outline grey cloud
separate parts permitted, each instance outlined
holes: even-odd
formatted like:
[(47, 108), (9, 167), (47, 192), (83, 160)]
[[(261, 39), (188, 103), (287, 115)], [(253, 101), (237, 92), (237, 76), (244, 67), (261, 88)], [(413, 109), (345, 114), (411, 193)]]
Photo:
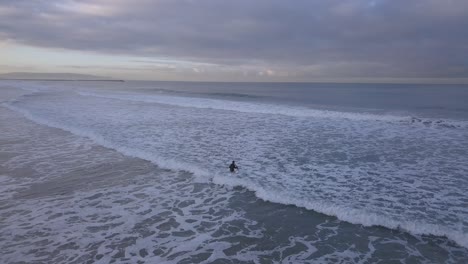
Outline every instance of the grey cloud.
[(304, 75), (316, 76), (375, 77), (468, 77), (468, 36), (465, 32), (468, 27), (468, 0), (441, 1), (435, 0), (341, 0), (315, 1), (247, 0), (229, 1), (207, 0), (198, 1), (180, 0), (161, 0), (157, 1), (141, 0), (93, 0), (70, 1), (62, 0), (2, 0), (0, 4), (0, 37), (30, 45), (141, 56), (163, 57), (224, 65), (228, 67), (252, 65), (299, 72)]

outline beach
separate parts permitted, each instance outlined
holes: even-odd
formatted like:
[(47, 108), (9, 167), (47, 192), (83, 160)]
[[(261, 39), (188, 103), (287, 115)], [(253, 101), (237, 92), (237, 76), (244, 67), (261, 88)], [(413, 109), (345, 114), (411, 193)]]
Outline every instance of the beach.
[[(370, 85), (336, 86), (329, 94), (321, 92), (321, 85), (293, 86), (291, 97), (282, 98), (281, 89), (273, 85), (255, 90), (242, 85), (226, 84), (201, 85), (196, 83), (93, 82), (1, 81), (0, 86), (0, 263), (378, 263), (466, 263), (468, 259), (467, 189), (468, 185), (468, 119), (463, 104), (451, 103), (442, 107), (431, 99), (419, 97), (421, 107), (407, 108), (392, 101), (387, 93), (378, 98)], [(333, 96), (348, 94), (352, 89), (368, 102), (357, 107), (352, 99), (331, 104)], [(434, 93), (433, 98), (452, 96), (461, 102), (466, 95), (466, 87), (448, 87), (443, 96)], [(308, 105), (300, 100), (309, 96), (309, 88), (320, 100)], [(229, 174), (228, 167), (233, 159), (239, 165), (239, 174)], [(390, 94), (402, 92), (391, 85), (386, 91)], [(375, 100), (391, 101), (386, 105), (374, 106)]]

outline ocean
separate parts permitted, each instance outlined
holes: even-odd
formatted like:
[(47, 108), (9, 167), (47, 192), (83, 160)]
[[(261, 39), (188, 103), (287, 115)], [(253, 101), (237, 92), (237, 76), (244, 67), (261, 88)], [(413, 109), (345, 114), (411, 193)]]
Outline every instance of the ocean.
[[(239, 83), (63, 81), (0, 81), (0, 263), (468, 263), (468, 85), (284, 83)], [(234, 159), (239, 167), (238, 173), (230, 173), (228, 167)]]

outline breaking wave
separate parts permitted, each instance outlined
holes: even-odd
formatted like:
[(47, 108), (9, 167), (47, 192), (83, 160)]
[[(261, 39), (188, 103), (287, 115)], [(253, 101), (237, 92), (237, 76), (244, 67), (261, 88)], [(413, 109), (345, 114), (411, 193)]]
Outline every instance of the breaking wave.
[(433, 118), (421, 118), (409, 116), (401, 116), (385, 114), (377, 114), (357, 112), (347, 112), (324, 110), (273, 104), (244, 102), (214, 99), (164, 95), (146, 95), (127, 93), (121, 93), (105, 94), (80, 91), (78, 95), (138, 102), (153, 103), (170, 105), (184, 107), (233, 111), (244, 113), (252, 113), (282, 115), (296, 117), (302, 117), (325, 118), (354, 120), (358, 121), (365, 120), (396, 122), (412, 125), (420, 125), (428, 127), (455, 128), (468, 128), (468, 121), (432, 119)]
[[(12, 110), (19, 112), (29, 119), (40, 124), (65, 130), (77, 135), (90, 138), (97, 143), (105, 147), (116, 150), (128, 156), (139, 158), (150, 161), (163, 168), (174, 170), (181, 170), (193, 173), (201, 181), (211, 181), (215, 183), (230, 186), (241, 186), (254, 192), (258, 198), (271, 202), (301, 207), (328, 215), (335, 216), (341, 220), (356, 224), (361, 224), (365, 226), (382, 226), (393, 229), (401, 229), (414, 234), (423, 234), (439, 236), (445, 236), (463, 246), (468, 248), (468, 234), (462, 225), (445, 225), (429, 223), (423, 219), (417, 220), (405, 217), (395, 218), (393, 213), (383, 210), (379, 212), (345, 206), (341, 203), (327, 202), (322, 199), (316, 200), (301, 196), (301, 192), (295, 193), (294, 189), (283, 188), (277, 189), (270, 186), (265, 186), (249, 177), (241, 178), (230, 177), (216, 171), (202, 168), (190, 162), (184, 162), (176, 158), (165, 157), (164, 154), (158, 155), (154, 152), (124, 143), (120, 143), (108, 138), (104, 135), (91, 129), (70, 125), (53, 118), (43, 116), (25, 108), (17, 105), (17, 102), (3, 103), (2, 105)], [(139, 101), (205, 109), (215, 109), (264, 114), (275, 114), (298, 117), (342, 118), (354, 120), (379, 120), (402, 121), (400, 117), (385, 117), (374, 115), (335, 112), (316, 110), (302, 110), (280, 106), (272, 107), (259, 106), (255, 104), (207, 99), (178, 98), (169, 96), (133, 97), (112, 95), (106, 96), (80, 92), (81, 95), (126, 100)], [(287, 177), (288, 180), (298, 180)], [(416, 120), (411, 122), (425, 122)], [(311, 190), (304, 190), (305, 194)]]

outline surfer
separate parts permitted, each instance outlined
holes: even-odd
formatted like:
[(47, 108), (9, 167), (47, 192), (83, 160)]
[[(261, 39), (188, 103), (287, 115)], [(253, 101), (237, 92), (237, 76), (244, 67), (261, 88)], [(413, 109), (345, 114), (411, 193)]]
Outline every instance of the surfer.
[(232, 162), (229, 167), (231, 173), (232, 173), (236, 172), (234, 171), (238, 169), (237, 164), (236, 166), (235, 161), (232, 161)]

